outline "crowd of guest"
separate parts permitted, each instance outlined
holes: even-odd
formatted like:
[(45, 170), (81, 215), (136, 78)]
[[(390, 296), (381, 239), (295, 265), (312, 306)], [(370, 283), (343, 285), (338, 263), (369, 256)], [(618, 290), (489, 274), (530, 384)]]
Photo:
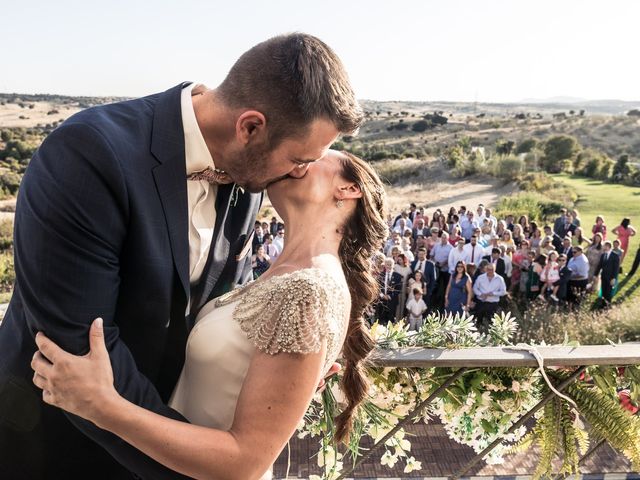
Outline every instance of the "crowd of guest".
[(616, 291), (621, 265), (629, 245), (629, 238), (637, 233), (627, 217), (610, 230), (602, 216), (597, 216), (591, 226), (583, 224), (577, 210), (562, 209), (558, 217), (548, 224), (539, 224), (523, 215), (518, 218), (510, 215), (497, 219), (490, 208), (480, 205), (473, 209), (453, 207), (446, 213), (438, 209), (430, 215), (412, 203), (409, 209), (389, 219), (390, 236), (381, 253), (373, 260), (380, 283), (380, 297), (372, 316), (382, 323), (395, 322), (405, 317), (413, 329), (419, 328), (426, 313), (433, 312), (473, 314), (481, 329), (509, 298), (526, 302), (543, 301), (573, 309), (590, 292), (597, 292), (603, 306), (609, 305)]
[[(602, 215), (598, 215), (591, 226), (583, 225), (577, 210), (562, 209), (552, 223), (539, 225), (525, 216), (496, 218), (491, 208), (479, 205), (474, 209), (452, 207), (446, 214), (438, 208), (429, 216), (424, 209), (412, 204), (409, 209), (389, 218), (389, 237), (381, 252), (374, 257), (373, 264), (380, 286), (379, 300), (371, 311), (371, 318), (384, 324), (405, 318), (411, 329), (419, 329), (427, 313), (473, 314), (480, 328), (485, 327), (496, 312), (505, 307), (508, 299), (525, 302), (544, 301), (552, 305), (574, 307), (590, 292), (597, 292), (603, 306), (609, 305), (616, 292), (621, 265), (629, 246), (629, 239), (637, 233), (629, 218), (625, 218), (614, 228), (609, 229)], [(252, 265), (255, 280), (264, 273), (284, 248), (285, 225), (274, 217), (268, 222), (255, 221), (252, 243)], [(634, 274), (640, 262), (639, 248), (630, 273)]]

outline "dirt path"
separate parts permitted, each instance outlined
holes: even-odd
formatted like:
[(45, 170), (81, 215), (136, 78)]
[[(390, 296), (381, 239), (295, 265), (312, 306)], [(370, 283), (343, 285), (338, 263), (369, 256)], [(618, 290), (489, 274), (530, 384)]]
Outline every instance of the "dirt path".
[[(425, 170), (421, 172), (414, 182), (405, 177), (402, 181), (387, 187), (387, 191), (390, 213), (394, 214), (409, 207), (409, 204), (413, 202), (420, 206), (426, 207), (427, 213), (431, 215), (436, 208), (447, 210), (452, 206), (459, 207), (464, 205), (475, 210), (478, 204), (494, 207), (498, 204), (501, 197), (509, 195), (517, 191), (517, 185), (510, 183), (505, 185), (503, 181), (489, 176), (475, 176), (464, 178), (454, 178), (439, 160), (434, 159), (425, 163)], [(259, 218), (270, 216), (274, 213), (269, 199), (266, 198)]]

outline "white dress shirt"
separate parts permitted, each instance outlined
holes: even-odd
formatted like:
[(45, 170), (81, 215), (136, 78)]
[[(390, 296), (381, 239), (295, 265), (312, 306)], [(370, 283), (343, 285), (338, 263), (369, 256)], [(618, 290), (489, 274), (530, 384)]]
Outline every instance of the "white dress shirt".
[(499, 275), (494, 273), (493, 278), (489, 278), (487, 274), (485, 273), (479, 276), (476, 280), (473, 287), (473, 291), (476, 296), (480, 297), (484, 294), (489, 295), (484, 299), (480, 299), (485, 302), (494, 303), (499, 302), (500, 298), (506, 294), (506, 286), (503, 278)]
[(467, 263), (467, 259), (466, 257), (467, 253), (464, 249), (460, 250), (457, 246), (449, 252), (448, 260), (449, 272), (453, 275), (456, 271), (456, 264), (460, 261)]
[[(196, 181), (184, 179), (187, 183), (189, 238), (189, 274), (190, 282), (193, 286), (199, 281), (208, 257), (214, 231), (216, 217), (215, 202), (217, 191), (217, 185), (213, 185), (204, 180)], [(185, 148), (186, 171), (187, 175), (204, 169), (208, 167), (215, 168), (211, 154), (206, 144), (197, 122), (192, 101), (192, 91), (196, 84), (192, 84), (182, 89), (181, 100), (181, 109), (184, 134)]]
[(475, 247), (468, 243), (463, 248), (466, 255), (465, 259), (465, 263), (472, 263), (478, 266), (481, 262), (484, 255), (484, 248), (477, 243), (476, 243)]

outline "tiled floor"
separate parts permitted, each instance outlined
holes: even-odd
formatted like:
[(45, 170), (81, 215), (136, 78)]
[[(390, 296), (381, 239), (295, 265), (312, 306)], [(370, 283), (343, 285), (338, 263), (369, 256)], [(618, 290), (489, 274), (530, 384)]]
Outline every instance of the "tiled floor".
[[(415, 436), (410, 438), (412, 445), (411, 454), (422, 463), (422, 470), (408, 474), (403, 473), (402, 468), (389, 469), (379, 463), (381, 452), (366, 462), (352, 475), (356, 478), (401, 478), (443, 477), (454, 473), (475, 455), (471, 448), (458, 444), (449, 438), (441, 425), (435, 423), (428, 425), (414, 425), (407, 431)], [(503, 465), (488, 465), (480, 462), (467, 472), (465, 476), (527, 475), (532, 473), (537, 463), (538, 453), (533, 449), (529, 452), (510, 456)], [(311, 458), (317, 451), (318, 439), (307, 439), (303, 440), (293, 439), (291, 443), (291, 464), (289, 478), (307, 479), (310, 474), (319, 473), (316, 458)], [(612, 450), (609, 446), (605, 445), (583, 464), (581, 473), (631, 472), (631, 467), (626, 458)], [(287, 450), (286, 447), (275, 466), (275, 478), (285, 478), (287, 466)]]

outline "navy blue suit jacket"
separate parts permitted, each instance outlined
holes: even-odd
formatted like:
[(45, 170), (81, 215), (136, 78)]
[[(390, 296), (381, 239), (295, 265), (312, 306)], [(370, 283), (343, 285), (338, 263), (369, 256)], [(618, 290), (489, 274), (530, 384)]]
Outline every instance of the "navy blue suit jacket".
[[(423, 279), (427, 286), (427, 291), (424, 293), (427, 298), (430, 298), (434, 291), (436, 286), (437, 277), (438, 277), (436, 264), (431, 260), (425, 260), (424, 271)], [(419, 261), (420, 260), (416, 259), (410, 264), (412, 271), (415, 271)]]
[(39, 330), (73, 355), (88, 352), (88, 328), (95, 317), (102, 316), (117, 389), (128, 400), (164, 416), (185, 420), (166, 405), (183, 365), (186, 340), (194, 314), (206, 301), (251, 278), (250, 256), (237, 258), (252, 229), (263, 195), (237, 191), (232, 184), (219, 186), (216, 204), (217, 217), (211, 250), (203, 278), (195, 292), (191, 317), (186, 314), (190, 294), (186, 170), (180, 99), (183, 83), (165, 92), (140, 99), (87, 109), (71, 117), (45, 139), (28, 166), (19, 191), (15, 222), (15, 257), (16, 279), (14, 293), (0, 331), (0, 478), (132, 478), (117, 462), (142, 478), (181, 478), (113, 435), (83, 420), (41, 402), (41, 392), (32, 383), (31, 357), (37, 349), (33, 338)]

